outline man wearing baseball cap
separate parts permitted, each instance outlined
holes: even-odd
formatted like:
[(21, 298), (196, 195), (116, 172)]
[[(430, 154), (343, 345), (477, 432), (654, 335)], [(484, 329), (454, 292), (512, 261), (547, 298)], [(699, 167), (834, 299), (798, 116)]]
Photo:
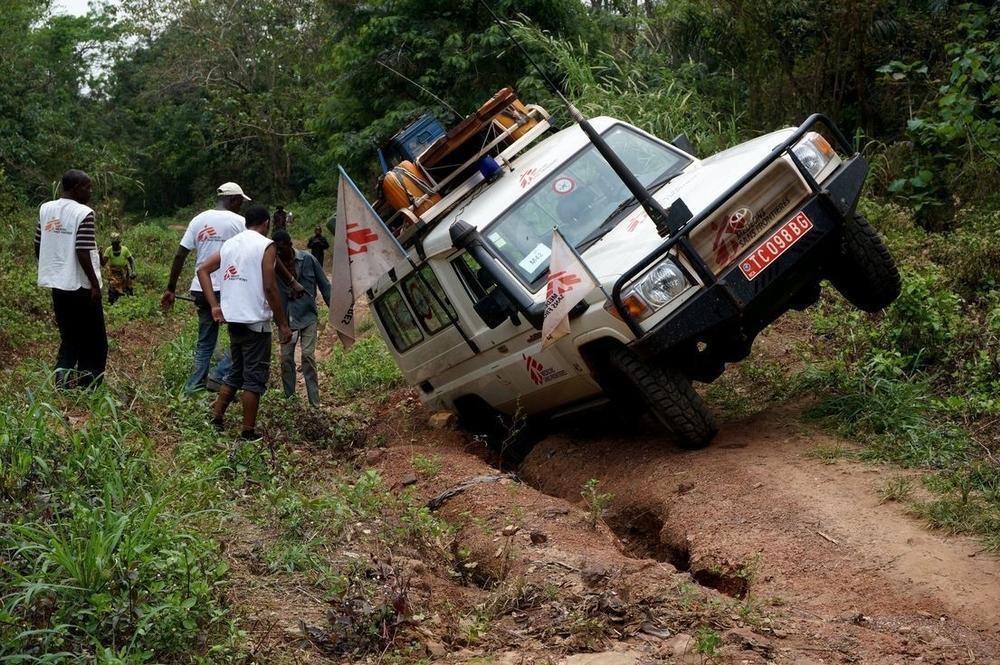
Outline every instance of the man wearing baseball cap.
[[(215, 208), (200, 213), (191, 220), (181, 240), (173, 261), (167, 287), (161, 299), (162, 309), (169, 310), (176, 300), (176, 285), (187, 256), (193, 249), (196, 253), (195, 274), (189, 287), (198, 313), (199, 325), (192, 372), (184, 387), (184, 393), (191, 393), (207, 387), (217, 391), (232, 364), (229, 348), (225, 350), (214, 370), (209, 374), (212, 357), (216, 348), (219, 326), (214, 320), (209, 306), (197, 277), (197, 268), (203, 264), (207, 258), (217, 253), (225, 241), (246, 230), (244, 217), (238, 214), (244, 202), (251, 200), (236, 182), (227, 182), (218, 187)], [(219, 297), (221, 275), (214, 271), (210, 276), (215, 298)]]

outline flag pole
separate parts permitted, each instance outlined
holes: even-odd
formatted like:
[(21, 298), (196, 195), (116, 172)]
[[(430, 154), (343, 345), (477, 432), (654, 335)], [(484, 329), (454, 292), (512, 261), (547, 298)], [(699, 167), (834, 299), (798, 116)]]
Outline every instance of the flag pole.
[[(373, 216), (378, 220), (383, 229), (396, 245), (400, 252), (406, 259), (414, 273), (446, 316), (450, 324), (453, 325), (473, 353), (479, 353), (479, 349), (475, 342), (468, 336), (449, 307), (445, 305), (438, 293), (434, 290), (408, 253), (399, 242), (397, 237), (387, 228), (381, 218), (374, 210), (341, 165), (337, 164), (342, 177), (345, 178), (348, 184), (368, 207)], [(356, 299), (356, 293), (351, 295)]]

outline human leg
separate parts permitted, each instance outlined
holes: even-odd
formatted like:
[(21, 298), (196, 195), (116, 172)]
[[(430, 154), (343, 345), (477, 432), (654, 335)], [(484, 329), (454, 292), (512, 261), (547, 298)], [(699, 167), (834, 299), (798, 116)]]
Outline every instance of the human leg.
[[(212, 390), (212, 383), (220, 385), (224, 383), (225, 378), (231, 369), (233, 363), (230, 348), (227, 344), (223, 349), (218, 361), (211, 369), (208, 375), (208, 379), (207, 386)], [(216, 301), (220, 301), (220, 292), (215, 292)], [(215, 346), (214, 344), (212, 354), (214, 357)]]
[(271, 345), (271, 332), (257, 332), (247, 329), (242, 350), (243, 370), (241, 387), (243, 391), (241, 398), (244, 410), (243, 417), (243, 436), (255, 435), (255, 429), (260, 397), (265, 391), (270, 371)]
[(231, 369), (226, 376), (213, 405), (213, 419), (216, 425), (221, 425), (225, 412), (233, 400), (237, 391), (241, 388), (244, 380), (245, 361), (244, 357), (245, 335), (244, 331), (246, 327), (241, 324), (229, 324), (230, 346), (233, 363)]
[(318, 380), (318, 375), (315, 357), (315, 351), (317, 339), (317, 324), (313, 323), (300, 331), (299, 338), (301, 344), (302, 372), (309, 402), (311, 406), (318, 407), (320, 403)]
[(241, 403), (243, 411), (241, 434), (245, 436), (255, 434), (256, 428), (255, 429), (261, 395), (245, 389), (241, 394)]
[(89, 386), (99, 384), (103, 379), (106, 368), (108, 351), (108, 344), (102, 300), (94, 301), (87, 290), (81, 290), (77, 326), (81, 340), (78, 368), (81, 372), (80, 386)]
[(60, 344), (57, 355), (56, 366), (56, 381), (63, 388), (70, 383), (73, 374), (77, 367), (79, 356), (80, 340), (75, 329), (75, 322), (78, 316), (78, 300), (75, 296), (75, 292), (56, 289), (52, 289), (53, 308), (60, 337)]
[(295, 393), (296, 377), (296, 371), (294, 359), (295, 347), (295, 340), (286, 344), (280, 345), (280, 354), (282, 385), (285, 397), (290, 397)]
[(211, 358), (216, 346), (218, 335), (218, 325), (212, 317), (211, 309), (201, 292), (195, 292), (194, 296), (198, 314), (199, 325), (192, 372), (183, 389), (184, 393), (190, 393), (204, 388), (209, 369)]

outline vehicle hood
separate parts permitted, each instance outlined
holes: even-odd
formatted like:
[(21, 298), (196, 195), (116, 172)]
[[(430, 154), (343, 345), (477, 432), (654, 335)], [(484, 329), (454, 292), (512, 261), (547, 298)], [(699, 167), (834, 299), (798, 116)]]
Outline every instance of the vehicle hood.
[[(705, 159), (694, 162), (680, 175), (654, 194), (654, 198), (666, 209), (679, 197), (695, 215), (702, 211), (764, 158), (776, 147), (794, 132), (794, 128), (786, 128), (746, 142)], [(650, 218), (641, 207), (637, 207), (600, 240), (585, 251), (582, 255), (590, 270), (608, 288), (629, 268), (658, 247), (665, 239), (659, 236)]]

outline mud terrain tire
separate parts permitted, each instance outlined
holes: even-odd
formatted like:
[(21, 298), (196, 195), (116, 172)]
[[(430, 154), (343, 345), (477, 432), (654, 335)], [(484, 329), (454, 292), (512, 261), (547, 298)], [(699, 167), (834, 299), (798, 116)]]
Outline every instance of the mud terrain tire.
[(718, 426), (713, 415), (699, 395), (694, 390), (689, 380), (677, 370), (645, 364), (636, 354), (624, 347), (616, 347), (609, 351), (608, 360), (610, 369), (629, 384), (632, 390), (612, 396), (629, 404), (637, 396), (644, 402), (653, 416), (670, 434), (679, 447), (687, 449), (698, 449), (707, 446), (718, 432)]
[(896, 264), (877, 231), (864, 216), (857, 213), (844, 223), (839, 262), (830, 272), (829, 279), (835, 287), (851, 304), (866, 312), (878, 312), (896, 300), (901, 290), (901, 280)]

